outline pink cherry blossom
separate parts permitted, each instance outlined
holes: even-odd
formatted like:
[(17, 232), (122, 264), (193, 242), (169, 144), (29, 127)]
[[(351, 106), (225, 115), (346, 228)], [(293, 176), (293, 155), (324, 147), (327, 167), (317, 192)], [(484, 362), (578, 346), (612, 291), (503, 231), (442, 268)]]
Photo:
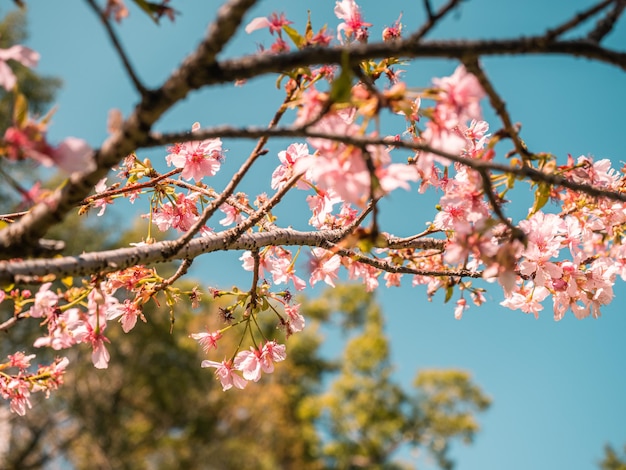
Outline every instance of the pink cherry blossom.
[(234, 207), (229, 204), (222, 204), (219, 209), (227, 215), (218, 222), (222, 225), (226, 226), (241, 222), (243, 220), (242, 213), (238, 208)]
[[(278, 153), (278, 156), (281, 163), (272, 174), (271, 185), (271, 189), (281, 189), (284, 185), (294, 174), (294, 163), (300, 158), (310, 156), (307, 144), (293, 143), (285, 150)], [(296, 183), (297, 187), (301, 189), (308, 189), (309, 187), (304, 181), (301, 180)]]
[(456, 306), (454, 310), (454, 315), (455, 319), (459, 320), (462, 318), (463, 312), (469, 308), (468, 304), (467, 306), (467, 302), (463, 297), (456, 302)]
[[(109, 197), (102, 197), (97, 199), (93, 203), (94, 207), (100, 207), (100, 211), (98, 212), (97, 216), (102, 216), (105, 212), (107, 204), (112, 204), (113, 200)], [(94, 188), (96, 193), (97, 194), (101, 193), (107, 190), (106, 177), (104, 177), (96, 184)]]
[(20, 45), (15, 45), (7, 49), (0, 49), (0, 86), (4, 87), (7, 91), (12, 91), (17, 81), (16, 77), (7, 63), (10, 60), (14, 60), (29, 68), (36, 67), (40, 57), (38, 53), (27, 47)]
[(274, 284), (278, 284), (287, 283), (291, 280), (294, 284), (296, 290), (303, 290), (306, 286), (306, 282), (300, 278), (295, 273), (295, 269), (291, 260), (290, 257), (283, 257), (278, 259), (273, 263), (271, 271)]
[(305, 326), (305, 321), (304, 317), (300, 314), (299, 310), (300, 304), (296, 304), (294, 305), (285, 305), (284, 309), (285, 313), (288, 317), (287, 323), (289, 332), (292, 333), (302, 331)]
[(6, 385), (3, 380), (0, 384), (0, 392), (4, 399), (11, 399), (10, 406), (11, 411), (20, 416), (24, 416), (26, 413), (26, 408), (31, 409), (32, 407), (30, 400), (30, 386), (26, 381), (13, 378)]
[(118, 303), (110, 306), (107, 310), (106, 320), (113, 320), (119, 318), (122, 325), (122, 329), (126, 333), (133, 329), (136, 324), (138, 318), (141, 318), (143, 322), (147, 322), (141, 310), (134, 301), (127, 299), (122, 303)]
[(78, 308), (72, 308), (50, 318), (47, 324), (48, 328), (48, 335), (36, 339), (33, 345), (35, 347), (50, 347), (55, 350), (67, 349), (80, 342), (77, 338), (77, 333), (80, 338), (81, 332), (86, 331), (86, 326), (83, 317)]
[(280, 362), (286, 360), (286, 349), (285, 345), (276, 343), (276, 342), (272, 340), (266, 342), (262, 349), (262, 357), (264, 364), (263, 368), (264, 372), (269, 373), (273, 372), (273, 362)]
[(90, 146), (84, 140), (74, 137), (66, 137), (55, 150), (53, 155), (53, 159), (59, 168), (69, 173), (80, 171), (88, 171), (95, 165), (93, 158), (94, 153)]
[(348, 275), (350, 279), (356, 279), (361, 278), (361, 279), (365, 285), (367, 292), (374, 292), (379, 286), (378, 276), (380, 275), (380, 271), (372, 266), (364, 263), (354, 261), (350, 261), (348, 267)]
[(319, 281), (323, 281), (332, 287), (335, 287), (334, 281), (338, 278), (338, 271), (341, 265), (341, 258), (329, 251), (319, 247), (311, 248), (311, 253), (310, 264), (311, 274), (309, 282), (312, 287)]
[(220, 381), (224, 391), (231, 389), (233, 386), (240, 389), (244, 389), (247, 384), (246, 380), (234, 372), (232, 362), (228, 361), (217, 362), (208, 360), (204, 360), (200, 365), (204, 368), (212, 367), (216, 368), (216, 376)]
[(58, 301), (58, 295), (51, 291), (50, 288), (52, 284), (49, 282), (41, 285), (35, 297), (35, 302), (29, 311), (30, 316), (34, 318), (39, 318), (52, 316), (56, 308)]
[(366, 41), (368, 36), (367, 27), (372, 25), (363, 21), (360, 9), (354, 0), (341, 0), (336, 2), (334, 12), (336, 16), (344, 21), (337, 26), (337, 39), (343, 43), (345, 34), (345, 39), (352, 39), (353, 37), (358, 41)]
[(234, 368), (241, 371), (244, 379), (256, 382), (261, 379), (262, 367), (262, 360), (261, 362), (262, 351), (260, 351), (251, 347), (249, 351), (240, 351), (236, 356), (234, 362)]
[(107, 4), (105, 9), (104, 14), (107, 18), (113, 15), (116, 22), (120, 23), (124, 18), (128, 17), (129, 13), (127, 8), (122, 0), (107, 0)]
[(202, 347), (204, 352), (207, 353), (211, 349), (217, 349), (217, 340), (221, 339), (222, 335), (220, 331), (214, 332), (207, 332), (193, 333), (189, 336), (197, 341)]
[(343, 200), (341, 198), (334, 190), (330, 189), (326, 191), (319, 190), (313, 195), (307, 196), (306, 200), (313, 214), (308, 223), (319, 229), (326, 228), (333, 228), (335, 218), (332, 214), (333, 206)]
[(152, 215), (152, 220), (162, 232), (170, 228), (174, 228), (180, 231), (185, 232), (191, 228), (197, 220), (199, 216), (197, 205), (198, 194), (196, 193), (191, 196), (187, 196), (181, 193), (174, 195), (175, 203), (169, 202), (159, 207)]
[[(167, 164), (183, 169), (181, 177), (186, 180), (192, 179), (196, 181), (200, 181), (206, 176), (214, 176), (219, 170), (224, 157), (221, 139), (208, 139), (203, 141), (180, 143), (168, 148), (169, 153), (166, 157)], [(196, 122), (192, 128), (192, 132), (197, 131), (201, 126)]]
[(533, 284), (521, 287), (518, 291), (513, 293), (503, 301), (500, 304), (513, 310), (518, 309), (525, 313), (530, 313), (534, 314), (535, 318), (538, 318), (538, 312), (543, 309), (541, 303), (550, 293), (544, 286), (534, 286)]
[(269, 28), (271, 34), (278, 33), (281, 31), (283, 26), (288, 25), (293, 23), (285, 18), (285, 14), (281, 12), (280, 16), (276, 13), (272, 13), (270, 17), (259, 17), (255, 18), (246, 26), (245, 31), (249, 34), (256, 30), (264, 28)]
[(9, 362), (9, 367), (17, 367), (21, 369), (27, 369), (30, 365), (30, 361), (37, 356), (33, 354), (28, 356), (21, 352), (17, 352), (14, 354), (8, 356)]
[(451, 76), (433, 79), (433, 83), (439, 90), (439, 98), (436, 111), (438, 120), (449, 128), (473, 119), (480, 120), (482, 115), (480, 107), (480, 101), (485, 95), (485, 93), (476, 77), (468, 72), (463, 65), (459, 65)]

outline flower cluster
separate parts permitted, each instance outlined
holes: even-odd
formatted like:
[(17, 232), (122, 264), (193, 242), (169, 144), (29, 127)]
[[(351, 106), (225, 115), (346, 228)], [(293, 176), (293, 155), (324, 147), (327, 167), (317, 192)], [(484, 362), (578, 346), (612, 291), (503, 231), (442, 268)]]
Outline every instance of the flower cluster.
[[(194, 124), (190, 133), (161, 137), (169, 146), (159, 165), (131, 154), (124, 159), (112, 184), (109, 175), (96, 183), (94, 194), (81, 201), (80, 214), (96, 209), (101, 217), (108, 206), (122, 200), (145, 205), (142, 217), (148, 221), (147, 236), (128, 250), (133, 264), (153, 247), (166, 260), (189, 255), (174, 276), (164, 279), (154, 269), (139, 265), (124, 268), (109, 259), (81, 283), (47, 274), (31, 279), (40, 285), (36, 292), (14, 286), (0, 291), (0, 302), (13, 301), (14, 320), (35, 318), (46, 331), (33, 345), (60, 350), (83, 344), (89, 346), (95, 368), (109, 367), (109, 330), (117, 322), (126, 334), (146, 319), (141, 306), (163, 294), (170, 307), (179, 302), (182, 292), (173, 286), (195, 256), (189, 247), (202, 251), (241, 249), (240, 261), (253, 282), (249, 290), (210, 290), (214, 298), (235, 299), (219, 308), (225, 327), (191, 334), (205, 354), (221, 352), (226, 334), (240, 334), (239, 342), (218, 361), (205, 359), (201, 367), (214, 369), (223, 389), (241, 389), (274, 371), (275, 363), (286, 360), (286, 346), (265, 328), (269, 317), (285, 340), (304, 329), (306, 321), (287, 288), (299, 291), (322, 282), (333, 287), (342, 277), (363, 283), (370, 292), (382, 285), (400, 286), (407, 275), (414, 286), (424, 286), (429, 298), (441, 291), (459, 320), (470, 306), (486, 303), (484, 284), (496, 282), (503, 288), (503, 306), (537, 316), (551, 299), (554, 319), (561, 320), (570, 309), (576, 318), (598, 317), (602, 307), (612, 301), (616, 278), (626, 279), (626, 206), (622, 199), (626, 185), (625, 170), (615, 171), (608, 160), (569, 157), (561, 166), (554, 155), (530, 153), (507, 122), (502, 130), (493, 130), (482, 116), (481, 101), (489, 90), (476, 62), (468, 62), (422, 89), (404, 82), (399, 57), (336, 65), (302, 66), (283, 72), (278, 81), (286, 96), (272, 124), (289, 115), (302, 140), (281, 147), (268, 186), (274, 193), (246, 194), (237, 187), (265, 150), (266, 134), (221, 194), (208, 185), (224, 165), (223, 133)], [(95, 154), (84, 141), (70, 137), (54, 147), (46, 138), (49, 115), (38, 121), (30, 118), (7, 59), (34, 66), (39, 56), (22, 45), (0, 51), (0, 85), (15, 94), (15, 119), (0, 141), (0, 154), (12, 161), (28, 159), (72, 172), (93, 170)], [(355, 0), (335, 1), (336, 35), (324, 27), (314, 32), (310, 18), (302, 33), (283, 13), (252, 19), (245, 31), (269, 30), (273, 44), (262, 52), (277, 54), (289, 50), (368, 41), (371, 27)], [(60, 384), (68, 360), (60, 359), (33, 372), (30, 363), (34, 356), (19, 352), (0, 365), (0, 391), (15, 413), (25, 414), (31, 392), (52, 390)], [(437, 193), (438, 201), (425, 230), (415, 233), (413, 219), (405, 222), (411, 236), (399, 237), (383, 232), (379, 201), (397, 190)], [(521, 221), (507, 217), (507, 198), (523, 174), (531, 174), (534, 202)], [(311, 232), (301, 232), (284, 223), (276, 207), (291, 190), (298, 191), (305, 210), (299, 222)], [(108, 0), (105, 13), (119, 21), (129, 14), (122, 0)], [(399, 19), (381, 32), (384, 42), (401, 40), (404, 28)], [(499, 161), (496, 150), (504, 139), (514, 140), (508, 168)], [(177, 235), (177, 240), (158, 244), (152, 233), (157, 230)], [(200, 291), (186, 292), (193, 308), (199, 305)], [(401, 124), (396, 133), (385, 135), (387, 121)], [(115, 113), (109, 127), (114, 134), (122, 128)], [(219, 211), (225, 215), (215, 224), (213, 217)]]
[[(22, 352), (16, 352), (15, 354), (9, 355), (6, 362), (0, 364), (0, 395), (5, 399), (10, 401), (10, 407), (11, 411), (21, 416), (25, 416), (26, 410), (32, 408), (30, 397), (32, 393), (43, 392), (48, 396), (51, 391), (56, 389), (63, 384), (63, 378), (67, 366), (69, 362), (67, 358), (58, 359), (49, 365), (39, 365), (35, 372), (29, 372), (31, 362), (35, 355), (26, 355)], [(16, 373), (8, 373), (12, 370), (18, 369)]]

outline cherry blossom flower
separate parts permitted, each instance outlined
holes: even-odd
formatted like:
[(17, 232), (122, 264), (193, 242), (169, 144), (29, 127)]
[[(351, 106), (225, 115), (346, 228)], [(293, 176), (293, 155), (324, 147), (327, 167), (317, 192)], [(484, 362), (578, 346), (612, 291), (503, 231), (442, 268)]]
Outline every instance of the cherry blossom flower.
[(241, 222), (243, 219), (241, 211), (237, 208), (228, 204), (222, 204), (219, 209), (227, 215), (218, 222), (223, 226), (227, 226), (232, 224)]
[(262, 357), (264, 365), (263, 368), (264, 372), (269, 373), (273, 372), (274, 368), (273, 363), (276, 362), (280, 362), (286, 359), (286, 349), (285, 345), (279, 344), (272, 340), (266, 342), (262, 349)]
[(341, 258), (329, 251), (319, 247), (311, 248), (311, 253), (310, 264), (311, 274), (309, 282), (312, 287), (319, 281), (323, 281), (332, 287), (335, 287), (334, 280), (338, 279), (338, 271), (341, 265)]
[(530, 313), (534, 314), (535, 318), (538, 318), (538, 312), (543, 309), (541, 303), (550, 293), (544, 286), (536, 286), (532, 285), (521, 287), (518, 292), (513, 292), (510, 296), (499, 304), (514, 310), (519, 309), (525, 313)]
[(14, 354), (8, 356), (9, 362), (9, 367), (17, 367), (21, 369), (27, 369), (30, 365), (30, 361), (37, 356), (33, 354), (28, 356), (21, 352), (17, 352)]
[(262, 351), (251, 347), (249, 351), (240, 351), (236, 356), (234, 362), (234, 368), (241, 371), (244, 379), (256, 382), (261, 379), (262, 367), (262, 360), (261, 362)]
[(380, 271), (372, 266), (360, 262), (350, 261), (348, 265), (348, 275), (350, 279), (356, 279), (361, 278), (365, 285), (367, 292), (374, 292), (379, 286), (378, 276), (380, 275)]
[(54, 162), (52, 156), (54, 152), (53, 147), (48, 143), (46, 138), (47, 126), (29, 119), (26, 123), (20, 125), (7, 128), (4, 135), (5, 152), (7, 157), (11, 160), (21, 160), (26, 158), (30, 158), (47, 167), (53, 166)]
[(295, 269), (291, 260), (290, 257), (283, 257), (278, 259), (273, 263), (271, 271), (274, 284), (278, 284), (287, 283), (291, 280), (294, 284), (296, 290), (303, 290), (306, 286), (306, 282), (300, 278), (295, 273)]
[[(94, 207), (100, 207), (100, 211), (98, 212), (97, 216), (102, 216), (104, 213), (108, 204), (112, 204), (113, 199), (109, 197), (103, 197), (97, 199), (93, 202)], [(95, 190), (96, 194), (102, 193), (102, 192), (106, 191), (107, 187), (106, 182), (107, 177), (103, 177), (95, 186)]]
[(264, 28), (269, 28), (271, 34), (278, 33), (282, 31), (283, 26), (288, 25), (293, 23), (285, 18), (285, 14), (281, 12), (280, 16), (276, 13), (272, 13), (270, 17), (259, 17), (255, 18), (246, 26), (245, 31), (249, 34), (256, 30)]
[(174, 228), (180, 231), (185, 232), (189, 230), (195, 223), (199, 217), (199, 213), (196, 204), (199, 195), (196, 193), (189, 197), (181, 193), (175, 195), (175, 203), (169, 202), (161, 206), (153, 213), (152, 218), (153, 221), (161, 231), (165, 231), (170, 228)]
[(302, 331), (305, 326), (305, 320), (303, 316), (299, 312), (300, 303), (293, 305), (285, 305), (284, 309), (285, 313), (288, 317), (287, 325), (288, 327), (288, 331), (291, 333)]
[[(168, 148), (169, 153), (166, 157), (167, 164), (183, 169), (181, 177), (186, 180), (194, 179), (196, 182), (201, 180), (206, 176), (214, 176), (219, 170), (224, 157), (221, 140), (218, 138), (195, 142), (180, 143)], [(192, 132), (196, 132), (200, 127), (200, 123), (195, 123), (192, 127)]]
[(341, 0), (336, 2), (334, 12), (336, 16), (344, 21), (337, 26), (337, 39), (343, 43), (344, 39), (352, 39), (353, 37), (358, 41), (366, 42), (368, 36), (367, 27), (372, 25), (363, 21), (360, 9), (354, 0)]
[(402, 13), (396, 21), (393, 26), (387, 27), (383, 30), (382, 37), (385, 42), (401, 39), (403, 25), (401, 23)]
[(90, 146), (84, 140), (74, 137), (68, 137), (61, 142), (58, 147), (54, 150), (53, 159), (57, 166), (68, 173), (79, 171), (89, 171), (95, 164), (93, 157), (94, 153)]
[(456, 306), (454, 310), (454, 315), (455, 319), (459, 320), (462, 318), (463, 312), (469, 308), (467, 302), (463, 297), (456, 302)]
[[(294, 163), (300, 158), (310, 156), (307, 144), (293, 143), (285, 150), (278, 153), (278, 156), (281, 163), (272, 174), (271, 185), (271, 189), (281, 189), (284, 185), (294, 174)], [(301, 189), (308, 189), (309, 187), (304, 181), (300, 180), (295, 185)]]
[(193, 333), (189, 336), (197, 341), (202, 347), (203, 351), (207, 354), (210, 349), (217, 349), (217, 340), (221, 339), (222, 335), (220, 331), (214, 332), (207, 332)]
[(436, 107), (437, 119), (449, 129), (468, 120), (480, 120), (482, 115), (480, 107), (480, 101), (485, 95), (485, 93), (476, 77), (468, 72), (463, 65), (459, 65), (451, 76), (433, 79), (434, 86), (439, 89), (438, 102)]
[(124, 332), (127, 333), (134, 328), (139, 317), (143, 322), (147, 321), (141, 310), (136, 303), (137, 302), (127, 299), (122, 303), (112, 304), (107, 310), (106, 319), (109, 320), (113, 320), (119, 318)]
[(200, 365), (204, 368), (212, 367), (216, 368), (216, 376), (220, 381), (224, 391), (231, 389), (233, 386), (239, 389), (244, 389), (247, 384), (246, 380), (234, 372), (232, 361), (227, 361), (217, 362), (208, 360), (204, 360)]
[(3, 381), (1, 384), (0, 392), (4, 399), (11, 399), (10, 406), (10, 410), (20, 416), (24, 416), (26, 413), (26, 408), (31, 409), (32, 407), (30, 400), (30, 386), (26, 381), (13, 378), (5, 385)]
[(58, 302), (58, 295), (50, 290), (52, 283), (48, 282), (41, 285), (36, 295), (34, 304), (29, 311), (30, 316), (34, 318), (47, 318), (53, 314)]
[(82, 331), (86, 331), (86, 326), (83, 317), (78, 308), (72, 308), (60, 313), (60, 314), (50, 317), (47, 324), (48, 328), (48, 335), (36, 339), (33, 345), (35, 347), (50, 347), (55, 350), (67, 349), (78, 343), (76, 335), (78, 332), (79, 338)]
[(308, 223), (319, 229), (326, 228), (330, 228), (329, 225), (332, 225), (335, 219), (332, 215), (333, 206), (343, 200), (341, 198), (334, 190), (331, 189), (327, 190), (318, 190), (316, 194), (307, 196), (306, 200), (313, 214)]
[(14, 60), (29, 68), (35, 67), (39, 61), (40, 55), (31, 49), (22, 45), (15, 45), (7, 49), (0, 49), (0, 86), (4, 87), (7, 91), (12, 91), (17, 81), (15, 74), (13, 72), (7, 63), (10, 60)]
[(129, 15), (128, 9), (127, 8), (122, 0), (107, 0), (107, 4), (103, 14), (108, 18), (113, 14), (115, 21), (119, 23)]

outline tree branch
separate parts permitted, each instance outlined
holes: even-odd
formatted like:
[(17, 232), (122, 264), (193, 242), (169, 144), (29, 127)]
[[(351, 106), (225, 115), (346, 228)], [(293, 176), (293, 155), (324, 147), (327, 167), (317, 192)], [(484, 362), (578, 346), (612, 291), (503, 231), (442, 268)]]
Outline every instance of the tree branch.
[[(242, 234), (236, 241), (229, 240), (229, 230), (216, 234), (208, 234), (192, 240), (175, 255), (165, 256), (172, 241), (166, 241), (134, 247), (110, 250), (52, 259), (44, 259), (17, 261), (0, 261), (0, 286), (18, 282), (37, 282), (38, 278), (45, 275), (66, 276), (85, 276), (98, 273), (103, 274), (124, 269), (136, 265), (145, 265), (170, 261), (174, 259), (193, 259), (201, 254), (227, 250), (253, 250), (272, 245), (321, 247), (331, 249), (346, 236), (346, 229), (304, 232), (291, 229), (278, 228), (271, 231)], [(419, 239), (409, 242), (403, 242), (396, 248), (430, 249), (443, 247), (443, 240)], [(392, 242), (389, 247), (395, 248)]]
[(597, 22), (596, 27), (586, 36), (589, 40), (595, 43), (600, 43), (604, 38), (607, 35), (612, 31), (617, 21), (626, 7), (626, 1), (622, 0), (616, 0), (614, 8), (607, 13), (605, 17), (602, 18)]
[(579, 13), (569, 20), (554, 28), (549, 29), (546, 33), (545, 36), (548, 41), (551, 41), (571, 30), (599, 12), (615, 1), (616, 0), (604, 0)]
[(104, 12), (97, 5), (94, 0), (86, 0), (95, 13), (99, 18), (103, 25), (115, 50), (120, 58), (127, 73), (132, 82), (139, 93), (142, 96), (146, 94), (147, 90), (134, 70), (126, 53), (123, 47)]
[(460, 4), (460, 0), (449, 0), (447, 4), (442, 7), (437, 13), (433, 13), (429, 0), (424, 0), (425, 8), (429, 19), (421, 26), (421, 28), (409, 37), (409, 41), (419, 42), (422, 38), (426, 36), (446, 14)]
[(514, 126), (507, 110), (505, 102), (501, 98), (482, 69), (476, 57), (472, 57), (464, 60), (465, 68), (477, 78), (483, 89), (486, 92), (492, 107), (500, 118), (504, 126), (504, 129), (514, 145), (516, 151), (521, 158), (525, 160), (531, 155), (527, 148), (520, 139), (516, 127)]
[[(473, 159), (447, 153), (424, 144), (406, 141), (397, 140), (393, 137), (382, 138), (356, 137), (345, 135), (329, 134), (290, 127), (286, 128), (265, 129), (256, 127), (242, 128), (236, 128), (228, 126), (219, 126), (214, 128), (198, 131), (194, 137), (200, 139), (218, 136), (254, 139), (262, 135), (273, 137), (307, 137), (328, 139), (363, 148), (369, 145), (390, 145), (396, 147), (436, 154), (452, 162), (463, 164), (478, 171), (483, 170), (490, 170), (526, 178), (536, 182), (543, 182), (581, 192), (596, 197), (605, 197), (612, 200), (626, 202), (626, 193), (609, 190), (570, 180), (560, 175), (552, 173), (546, 173), (528, 166), (518, 167), (486, 161)], [(156, 146), (161, 145), (161, 141), (177, 138), (179, 134), (166, 135), (153, 133), (148, 146)]]

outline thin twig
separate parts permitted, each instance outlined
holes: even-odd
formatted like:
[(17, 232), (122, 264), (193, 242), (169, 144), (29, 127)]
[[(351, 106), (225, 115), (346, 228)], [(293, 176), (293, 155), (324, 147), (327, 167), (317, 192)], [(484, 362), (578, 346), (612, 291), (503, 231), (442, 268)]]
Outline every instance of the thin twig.
[(409, 37), (408, 41), (418, 42), (429, 33), (444, 16), (461, 2), (458, 0), (449, 0), (447, 4), (442, 7), (435, 15), (433, 12), (429, 0), (424, 0), (425, 6), (427, 12), (428, 18), (427, 22), (423, 24), (421, 28)]
[(161, 181), (167, 180), (172, 176), (182, 172), (183, 168), (177, 168), (164, 174), (155, 177), (143, 183), (138, 183), (107, 191), (90, 196), (84, 199), (81, 205), (87, 205), (97, 200), (131, 192), (154, 186)]
[(430, 21), (431, 20), (432, 20), (434, 16), (434, 14), (430, 0), (423, 0), (424, 8)]
[(183, 259), (181, 264), (178, 268), (174, 275), (160, 283), (154, 286), (154, 291), (156, 292), (165, 289), (173, 284), (178, 279), (186, 274), (193, 261), (192, 259), (187, 258)]
[(552, 41), (558, 37), (574, 28), (614, 2), (616, 0), (604, 0), (581, 12), (580, 12), (570, 19), (560, 25), (557, 26), (546, 31), (545, 35), (546, 41)]
[(14, 316), (10, 318), (4, 322), (0, 324), (0, 331), (8, 330), (20, 320), (26, 318), (27, 318), (27, 314), (21, 313), (19, 314)]
[(254, 263), (253, 270), (253, 278), (252, 285), (250, 291), (249, 313), (252, 314), (256, 307), (257, 301), (257, 288), (259, 280), (260, 264), (260, 260), (259, 249), (251, 251)]
[(595, 43), (600, 43), (604, 38), (607, 35), (612, 31), (617, 21), (620, 17), (626, 7), (626, 1), (622, 0), (616, 0), (615, 7), (611, 10), (602, 18), (597, 22), (596, 27), (586, 36), (589, 40)]
[(487, 170), (481, 169), (479, 173), (481, 177), (483, 185), (483, 190), (488, 199), (494, 213), (502, 223), (508, 227), (511, 231), (511, 237), (514, 239), (523, 240), (527, 239), (525, 233), (519, 228), (512, 224), (512, 222), (505, 215), (502, 210), (500, 201), (496, 199), (491, 182), (490, 177)]
[(86, 0), (89, 5), (94, 11), (99, 18), (103, 25), (115, 50), (120, 58), (129, 77), (139, 94), (143, 97), (147, 92), (147, 88), (142, 83), (130, 62), (130, 60), (117, 36), (104, 12), (97, 5), (94, 0)]
[(482, 69), (476, 57), (465, 59), (464, 64), (467, 70), (477, 78), (483, 89), (487, 93), (491, 105), (503, 123), (504, 129), (513, 143), (516, 151), (525, 161), (531, 154), (523, 143), (519, 137), (518, 132), (513, 124), (506, 108), (506, 104), (501, 98)]

